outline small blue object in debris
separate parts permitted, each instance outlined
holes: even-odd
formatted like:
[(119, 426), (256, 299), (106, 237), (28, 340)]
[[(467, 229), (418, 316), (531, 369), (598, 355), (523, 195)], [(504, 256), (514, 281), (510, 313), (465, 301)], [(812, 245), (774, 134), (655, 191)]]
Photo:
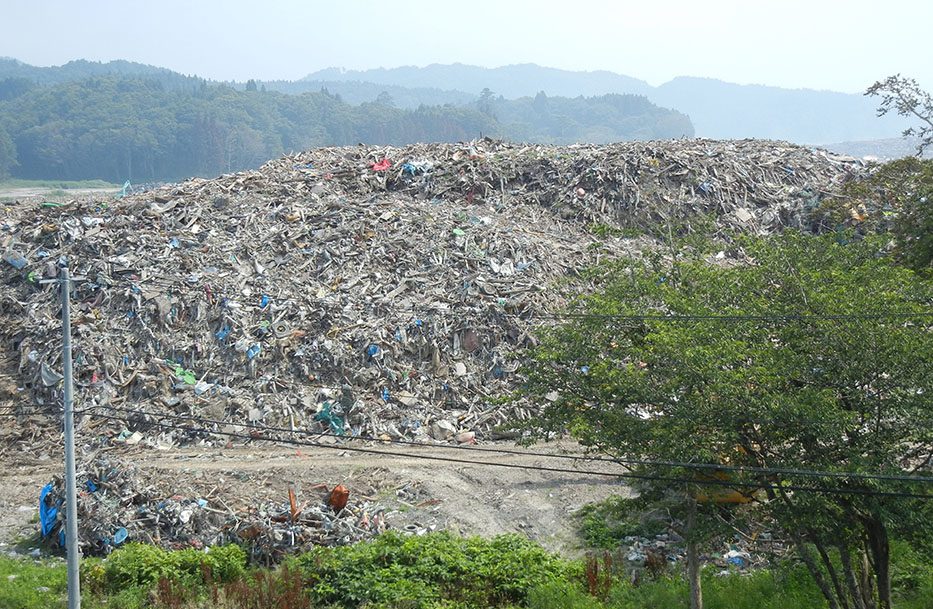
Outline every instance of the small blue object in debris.
[(264, 294), (261, 298), (260, 304), (261, 308), (265, 308), (270, 303), (271, 299), (269, 296)]
[(2, 259), (16, 269), (21, 270), (26, 267), (28, 261), (23, 255), (18, 252), (12, 251), (7, 251), (2, 255)]
[(497, 379), (502, 379), (505, 375), (505, 374), (500, 364), (495, 364), (492, 370), (493, 376)]
[(120, 527), (114, 532), (113, 539), (113, 545), (119, 545), (123, 543), (128, 537), (128, 532), (126, 528)]
[(400, 328), (397, 328), (394, 335), (395, 339), (399, 342), (403, 342), (403, 337)]
[(169, 242), (169, 246), (174, 249), (176, 249), (180, 247), (180, 241), (176, 238), (172, 237)]
[(88, 480), (86, 483), (88, 490), (92, 493), (96, 492), (98, 489), (97, 485), (91, 480)]
[(231, 332), (231, 328), (227, 326), (224, 326), (215, 334), (216, 338), (221, 341), (225, 339)]
[(584, 366), (586, 365), (582, 366), (580, 370), (584, 375), (588, 374), (590, 369), (589, 366)]
[(375, 344), (370, 344), (367, 349), (367, 353), (370, 357), (374, 357), (379, 354), (380, 350), (379, 346)]
[(713, 184), (707, 181), (699, 184), (698, 189), (704, 194), (709, 195), (713, 190)]
[(416, 319), (415, 322), (415, 326), (418, 327), (422, 327), (423, 325), (423, 324), (422, 320), (418, 319)]
[(261, 348), (260, 344), (256, 343), (249, 348), (246, 353), (248, 359), (253, 359), (261, 352)]
[(388, 388), (383, 387), (381, 391), (381, 396), (384, 401), (388, 402), (390, 399), (390, 393), (388, 389)]
[(57, 501), (54, 505), (48, 505), (46, 499), (53, 489), (53, 485), (50, 483), (41, 488), (39, 499), (39, 515), (41, 527), (41, 533), (43, 537), (46, 537), (52, 532), (56, 525), (58, 512), (61, 505), (61, 500)]

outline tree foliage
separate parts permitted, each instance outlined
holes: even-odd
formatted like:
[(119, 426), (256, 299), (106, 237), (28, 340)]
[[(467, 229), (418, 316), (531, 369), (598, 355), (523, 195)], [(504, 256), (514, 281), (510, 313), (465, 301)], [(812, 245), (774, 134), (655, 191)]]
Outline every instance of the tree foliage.
[(933, 160), (921, 160), (915, 157), (909, 157), (878, 166), (866, 179), (847, 182), (840, 196), (826, 200), (817, 211), (817, 229), (853, 228), (864, 234), (881, 233), (894, 237), (895, 253), (902, 262), (919, 271), (933, 269)]
[[(596, 273), (601, 290), (578, 301), (572, 310), (584, 315), (545, 333), (528, 372), (528, 394), (546, 398), (537, 434), (568, 430), (587, 445), (612, 455), (651, 460), (893, 474), (930, 466), (933, 455), (933, 413), (926, 398), (933, 389), (933, 347), (929, 317), (886, 317), (892, 313), (929, 314), (933, 285), (881, 255), (881, 243), (872, 239), (843, 241), (836, 236), (811, 237), (789, 234), (769, 240), (740, 241), (725, 259), (714, 264), (698, 254), (679, 252), (673, 262), (657, 256), (617, 263)], [(720, 476), (738, 490), (760, 500), (791, 537), (833, 607), (859, 606), (854, 599), (874, 595), (884, 604), (888, 599), (887, 547), (889, 530), (906, 522), (916, 506), (907, 498), (858, 493), (904, 490), (903, 484), (851, 477), (825, 479), (790, 473), (752, 476), (734, 473)], [(700, 474), (689, 468), (646, 466), (638, 470), (653, 475), (697, 481), (696, 496), (701, 495)], [(794, 491), (790, 487), (855, 491), (849, 495)]]
[(12, 169), (16, 166), (17, 162), (15, 145), (7, 132), (0, 125), (0, 180), (9, 176)]
[[(50, 86), (23, 87), (19, 82), (7, 82), (8, 98), (0, 103), (0, 128), (7, 130), (15, 146), (12, 158), (18, 158), (16, 177), (47, 179), (81, 179), (100, 178), (116, 182), (180, 179), (192, 175), (208, 175), (254, 167), (282, 153), (324, 145), (354, 145), (358, 143), (401, 145), (416, 142), (469, 140), (483, 135), (547, 142), (599, 141), (680, 136), (690, 126), (687, 118), (632, 96), (549, 100), (553, 112), (526, 112), (532, 99), (508, 101), (488, 95), (481, 108), (468, 105), (421, 106), (415, 109), (397, 108), (391, 93), (382, 91), (374, 101), (352, 106), (326, 91), (293, 95), (259, 90), (254, 80), (243, 90), (190, 78), (179, 82), (149, 78), (107, 75)], [(673, 116), (678, 127), (672, 128), (665, 122)]]
[(894, 111), (899, 115), (920, 121), (920, 126), (914, 126), (907, 129), (902, 133), (906, 137), (915, 137), (919, 139), (917, 151), (917, 156), (921, 156), (926, 148), (933, 144), (933, 97), (919, 86), (915, 79), (903, 77), (898, 74), (877, 82), (867, 89), (865, 94), (873, 97), (877, 96), (881, 98), (877, 113), (879, 117)]

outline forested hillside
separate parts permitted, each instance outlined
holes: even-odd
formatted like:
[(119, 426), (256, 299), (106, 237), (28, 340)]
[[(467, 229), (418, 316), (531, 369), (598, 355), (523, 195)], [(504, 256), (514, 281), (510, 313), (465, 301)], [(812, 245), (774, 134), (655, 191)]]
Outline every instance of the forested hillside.
[(265, 90), (252, 81), (243, 88), (180, 76), (173, 78), (109, 74), (47, 86), (17, 75), (0, 81), (0, 141), (0, 175), (9, 174), (19, 178), (75, 180), (98, 178), (116, 182), (175, 180), (194, 175), (212, 175), (252, 167), (281, 154), (317, 146), (367, 144), (399, 145), (416, 142), (445, 142), (467, 140), (486, 135), (508, 139), (548, 143), (601, 142), (640, 139), (660, 139), (694, 135), (688, 116), (661, 108), (636, 95), (611, 95), (589, 98), (526, 98), (510, 101), (487, 92), (471, 104), (398, 108), (390, 92), (381, 93), (375, 100), (353, 106), (326, 90), (295, 95)]

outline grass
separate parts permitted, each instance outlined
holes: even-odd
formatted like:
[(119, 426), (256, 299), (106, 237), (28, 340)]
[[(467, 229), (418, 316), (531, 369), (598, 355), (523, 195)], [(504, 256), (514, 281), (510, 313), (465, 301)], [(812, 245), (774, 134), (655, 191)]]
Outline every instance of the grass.
[(64, 606), (64, 597), (66, 593), (66, 575), (64, 563), (59, 560), (49, 561), (37, 561), (0, 557), (0, 607), (7, 609), (57, 609)]
[[(679, 574), (643, 578), (637, 585), (618, 573), (607, 586), (589, 587), (583, 562), (566, 560), (515, 534), (488, 539), (462, 538), (443, 533), (420, 536), (385, 535), (373, 541), (337, 548), (320, 548), (288, 560), (276, 569), (245, 568), (245, 553), (234, 545), (212, 549), (207, 553), (191, 550), (170, 552), (138, 544), (119, 549), (106, 560), (86, 560), (82, 565), (82, 606), (86, 609), (389, 609), (516, 609), (686, 609), (688, 605), (687, 583)], [(703, 570), (704, 598), (706, 609), (821, 609), (827, 606), (804, 568), (790, 564), (777, 570), (719, 576), (715, 567)], [(65, 566), (61, 559), (38, 561), (0, 556), (0, 609), (63, 609), (66, 603)], [(896, 609), (933, 609), (933, 565), (923, 555), (901, 546), (895, 553)]]

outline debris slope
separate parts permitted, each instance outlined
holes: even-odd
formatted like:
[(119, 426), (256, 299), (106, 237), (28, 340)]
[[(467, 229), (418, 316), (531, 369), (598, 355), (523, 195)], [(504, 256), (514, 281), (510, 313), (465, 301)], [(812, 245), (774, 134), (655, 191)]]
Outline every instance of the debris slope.
[[(249, 423), (337, 434), (468, 441), (485, 436), (509, 417), (527, 417), (528, 407), (498, 405), (492, 398), (515, 387), (524, 348), (534, 343), (534, 327), (567, 302), (577, 271), (609, 257), (635, 255), (653, 243), (640, 229), (678, 224), (702, 214), (714, 215), (721, 226), (759, 232), (806, 226), (807, 211), (864, 168), (854, 159), (781, 142), (687, 140), (559, 147), (521, 145), (481, 140), (470, 143), (317, 149), (271, 161), (257, 170), (166, 186), (115, 201), (77, 201), (65, 206), (30, 204), (4, 209), (0, 227), (4, 263), (0, 263), (0, 321), (5, 347), (18, 358), (15, 375), (17, 408), (57, 412), (61, 402), (60, 311), (54, 280), (64, 262), (83, 279), (74, 290), (73, 318), (77, 408), (113, 407), (212, 419), (207, 429), (243, 433)], [(199, 438), (215, 442), (208, 433), (145, 427), (149, 416), (133, 415), (119, 439), (166, 445)]]

